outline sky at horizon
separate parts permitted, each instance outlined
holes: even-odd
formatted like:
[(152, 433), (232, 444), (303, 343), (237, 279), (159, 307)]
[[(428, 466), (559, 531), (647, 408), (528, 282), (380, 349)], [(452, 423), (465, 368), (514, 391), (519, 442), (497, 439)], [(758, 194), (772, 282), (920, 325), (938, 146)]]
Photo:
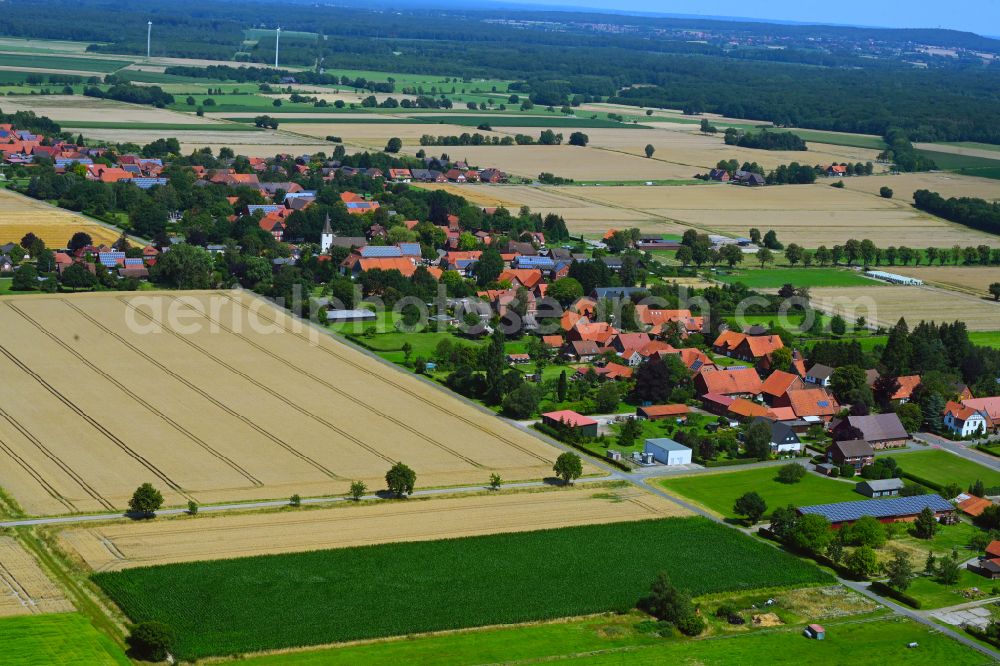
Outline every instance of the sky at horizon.
[(800, 0), (771, 0), (766, 3), (742, 3), (723, 5), (693, 0), (511, 0), (524, 5), (572, 6), (626, 11), (741, 17), (769, 20), (904, 28), (945, 28), (968, 31), (986, 35), (1000, 35), (1000, 3), (996, 0), (952, 0), (945, 5), (927, 0), (840, 0), (834, 3), (804, 2)]

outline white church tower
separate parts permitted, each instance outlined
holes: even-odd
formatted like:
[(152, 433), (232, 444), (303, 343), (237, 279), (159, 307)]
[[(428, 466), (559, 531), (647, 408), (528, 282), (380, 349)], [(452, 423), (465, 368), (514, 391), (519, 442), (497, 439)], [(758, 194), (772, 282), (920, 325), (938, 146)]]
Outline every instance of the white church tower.
[(321, 234), (321, 254), (328, 254), (332, 246), (334, 235), (332, 229), (329, 214), (327, 214), (324, 227)]

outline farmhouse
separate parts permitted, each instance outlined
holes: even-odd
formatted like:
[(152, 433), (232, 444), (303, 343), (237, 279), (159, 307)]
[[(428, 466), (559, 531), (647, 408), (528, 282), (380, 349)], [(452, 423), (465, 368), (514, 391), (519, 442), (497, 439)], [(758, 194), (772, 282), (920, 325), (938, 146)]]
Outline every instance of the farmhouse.
[(985, 411), (978, 410), (965, 404), (949, 401), (946, 406), (944, 413), (944, 425), (953, 433), (961, 437), (967, 437), (987, 432), (994, 427), (993, 421)]
[(971, 398), (963, 400), (962, 404), (985, 413), (992, 422), (992, 426), (994, 430), (1000, 430), (1000, 396), (977, 398)]
[(829, 387), (831, 377), (835, 368), (820, 364), (814, 364), (806, 374), (804, 379), (808, 383), (824, 387)]
[(872, 498), (898, 496), (904, 485), (902, 480), (897, 478), (888, 479), (868, 480), (857, 483), (855, 487), (855, 491), (867, 497)]
[(793, 374), (779, 370), (776, 370), (764, 380), (762, 387), (762, 395), (765, 402), (770, 405), (775, 405), (777, 400), (785, 396), (788, 392), (805, 388), (802, 380), (797, 376)]
[(860, 470), (865, 466), (872, 464), (874, 460), (874, 450), (870, 444), (863, 440), (844, 440), (833, 443), (827, 451), (827, 460), (838, 465), (851, 464), (856, 470)]
[(773, 335), (754, 336), (732, 331), (723, 331), (713, 343), (713, 349), (717, 353), (748, 362), (756, 362), (767, 356), (772, 352), (784, 346), (780, 337)]
[(955, 508), (938, 494), (930, 494), (921, 496), (874, 499), (799, 507), (797, 511), (799, 515), (818, 514), (828, 519), (835, 529), (852, 523), (865, 516), (870, 516), (884, 523), (901, 522), (912, 522), (926, 508), (930, 508), (940, 522), (952, 522), (955, 518)]
[(702, 396), (706, 394), (719, 394), (734, 397), (752, 397), (760, 394), (762, 390), (761, 380), (753, 368), (739, 368), (719, 369), (704, 369), (696, 375), (694, 381), (697, 392)]
[(863, 439), (875, 449), (881, 449), (905, 446), (910, 437), (895, 413), (886, 413), (861, 416), (849, 416), (833, 425), (831, 429), (835, 440), (840, 435), (845, 434), (849, 428), (857, 429), (862, 433)]
[(681, 422), (686, 422), (690, 410), (687, 405), (681, 404), (668, 404), (666, 405), (655, 405), (638, 407), (636, 411), (637, 417), (652, 421), (668, 419), (675, 419)]
[(644, 454), (651, 454), (654, 459), (661, 464), (669, 466), (686, 465), (691, 463), (692, 450), (669, 438), (645, 439), (644, 450)]
[(543, 424), (557, 428), (561, 427), (571, 429), (586, 437), (596, 437), (598, 433), (598, 421), (582, 415), (572, 410), (563, 410), (541, 414)]

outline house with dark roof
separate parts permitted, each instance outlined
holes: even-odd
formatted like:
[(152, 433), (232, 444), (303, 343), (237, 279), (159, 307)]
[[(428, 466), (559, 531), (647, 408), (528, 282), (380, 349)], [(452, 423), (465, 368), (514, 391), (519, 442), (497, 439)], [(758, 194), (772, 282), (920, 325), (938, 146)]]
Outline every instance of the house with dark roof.
[(788, 425), (782, 422), (773, 420), (767, 417), (759, 416), (754, 419), (752, 423), (763, 423), (769, 427), (771, 435), (770, 444), (772, 453), (779, 454), (797, 454), (801, 452), (802, 448), (801, 440), (792, 428)]
[(848, 436), (849, 429), (856, 429), (861, 432), (864, 439), (876, 450), (905, 446), (909, 439), (909, 435), (896, 414), (891, 412), (882, 414), (874, 414), (862, 416), (849, 416), (835, 423), (831, 428), (834, 439), (839, 439), (838, 435)]
[(831, 377), (835, 368), (820, 364), (815, 364), (807, 371), (805, 378), (805, 382), (824, 387), (829, 387)]
[(834, 442), (827, 450), (827, 461), (839, 465), (849, 464), (859, 471), (864, 467), (874, 462), (875, 454), (873, 447), (866, 440), (845, 440)]
[(855, 491), (869, 498), (874, 498), (898, 496), (904, 485), (903, 481), (898, 478), (891, 478), (889, 479), (877, 479), (861, 481), (855, 485)]

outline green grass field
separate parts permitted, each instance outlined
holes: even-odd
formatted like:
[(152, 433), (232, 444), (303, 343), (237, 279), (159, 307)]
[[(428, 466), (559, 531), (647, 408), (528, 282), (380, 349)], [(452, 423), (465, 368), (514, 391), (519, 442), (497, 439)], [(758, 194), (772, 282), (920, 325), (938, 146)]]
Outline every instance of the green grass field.
[[(1000, 152), (1000, 145), (989, 144), (976, 142), (942, 142), (942, 145), (970, 148)], [(1000, 155), (998, 155), (998, 159), (1000, 159)]]
[(677, 585), (695, 594), (830, 581), (829, 576), (810, 564), (703, 518), (678, 518), (453, 539), (171, 565), (95, 574), (94, 579), (133, 621), (160, 620), (172, 625), (180, 636), (175, 655), (184, 659), (477, 626), (515, 623), (629, 609), (645, 594), (657, 571), (667, 570)]
[[(914, 579), (906, 592), (921, 602), (921, 609), (941, 608), (964, 603), (970, 600), (961, 595), (961, 591), (972, 587), (989, 590), (992, 584), (989, 580), (969, 571), (963, 566), (960, 571), (959, 581), (957, 585), (944, 585), (929, 577), (919, 577)], [(949, 555), (951, 551), (937, 551), (936, 556)], [(971, 557), (970, 553), (960, 551), (961, 557), (966, 558)], [(922, 569), (923, 562), (916, 563), (918, 569)]]
[(959, 172), (964, 174), (996, 179), (1000, 179), (1000, 154), (997, 159), (992, 159), (976, 156), (961, 155), (936, 151), (922, 150), (921, 153), (933, 159), (939, 169)]
[[(369, 666), (395, 666), (399, 664), (437, 664), (441, 666), (467, 666), (492, 663), (536, 663), (552, 661), (587, 664), (676, 664), (714, 666), (729, 666), (733, 664), (812, 664), (830, 666), (849, 663), (856, 666), (884, 666), (888, 664), (904, 666), (970, 666), (985, 663), (983, 655), (911, 620), (893, 617), (823, 620), (827, 633), (824, 642), (804, 639), (799, 625), (700, 640), (664, 639), (636, 631), (633, 619), (600, 617), (570, 622), (422, 637), (315, 651), (296, 652), (246, 659), (243, 663), (253, 666), (352, 666), (359, 663)], [(906, 648), (911, 641), (919, 644), (919, 648)]]
[(887, 146), (881, 136), (847, 135), (817, 130), (794, 129), (790, 130), (776, 129), (770, 131), (788, 131), (792, 132), (808, 142), (820, 143), (877, 150), (882, 150)]
[(942, 485), (956, 483), (964, 489), (977, 480), (982, 480), (986, 487), (1000, 486), (1000, 473), (984, 466), (943, 450), (929, 450), (897, 455), (896, 459), (905, 472)]
[(795, 506), (858, 500), (865, 498), (854, 492), (852, 483), (824, 478), (814, 474), (808, 474), (797, 484), (784, 484), (776, 480), (777, 466), (746, 470), (694, 475), (662, 480), (658, 483), (666, 490), (684, 496), (727, 518), (737, 518), (732, 508), (736, 499), (748, 491), (756, 491), (766, 500), (768, 511), (791, 504)]
[(42, 664), (55, 664), (79, 666), (127, 665), (131, 663), (122, 650), (109, 638), (95, 629), (82, 615), (71, 613), (67, 614), (49, 614), (4, 618), (0, 620), (0, 661), (6, 666), (36, 666)]
[(977, 332), (969, 332), (969, 338), (974, 344), (989, 347), (1000, 348), (1000, 331), (979, 331)]
[(792, 268), (736, 269), (731, 272), (727, 269), (720, 269), (713, 277), (723, 282), (730, 283), (740, 282), (753, 289), (779, 288), (788, 282), (796, 287), (828, 287), (870, 286), (878, 284), (854, 271), (835, 268), (815, 267), (817, 268)]
[(132, 60), (124, 60), (106, 59), (77, 56), (55, 56), (35, 54), (0, 54), (0, 67), (17, 67), (74, 71), (99, 72), (112, 72), (132, 64)]

